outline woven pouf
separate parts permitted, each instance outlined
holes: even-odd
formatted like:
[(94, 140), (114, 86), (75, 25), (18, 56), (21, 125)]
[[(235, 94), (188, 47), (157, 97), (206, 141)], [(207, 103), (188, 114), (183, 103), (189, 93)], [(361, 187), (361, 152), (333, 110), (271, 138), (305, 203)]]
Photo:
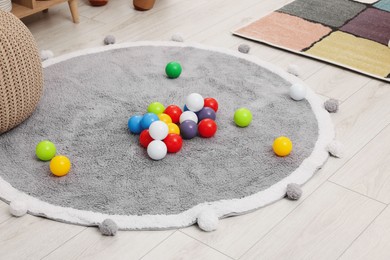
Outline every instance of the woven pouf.
[(42, 66), (39, 54), (34, 38), (26, 26), (17, 18), (12, 14), (0, 10), (0, 134), (6, 132), (19, 124), (29, 117), (35, 109), (42, 94), (43, 86)]

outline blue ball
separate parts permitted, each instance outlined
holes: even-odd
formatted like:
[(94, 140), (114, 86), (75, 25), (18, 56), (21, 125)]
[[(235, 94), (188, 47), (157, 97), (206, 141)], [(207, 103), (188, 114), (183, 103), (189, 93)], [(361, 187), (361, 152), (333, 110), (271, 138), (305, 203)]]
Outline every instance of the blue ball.
[(188, 111), (189, 111), (189, 110), (186, 105), (184, 105), (183, 110), (183, 112)]
[(158, 121), (159, 119), (157, 115), (153, 113), (148, 113), (144, 114), (140, 123), (143, 130), (146, 129), (148, 129), (151, 124), (155, 121)]
[(131, 133), (136, 134), (140, 134), (143, 129), (142, 129), (141, 125), (141, 121), (143, 117), (144, 116), (138, 115), (134, 115), (136, 116), (132, 116), (128, 121), (128, 127)]

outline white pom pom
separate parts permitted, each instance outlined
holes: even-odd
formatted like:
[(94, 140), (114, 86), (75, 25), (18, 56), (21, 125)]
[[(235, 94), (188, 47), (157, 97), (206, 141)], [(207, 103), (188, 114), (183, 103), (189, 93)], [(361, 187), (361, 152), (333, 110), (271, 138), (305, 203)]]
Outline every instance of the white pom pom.
[(219, 220), (217, 215), (216, 215), (215, 211), (211, 210), (206, 210), (202, 212), (201, 212), (198, 217), (197, 219), (198, 227), (207, 232), (213, 231), (217, 229), (218, 224)]
[(183, 42), (184, 40), (181, 34), (179, 33), (175, 33), (171, 36), (171, 40), (174, 41), (179, 42)]
[(54, 55), (52, 51), (50, 50), (41, 50), (40, 57), (41, 55), (41, 60), (44, 61), (53, 57)]
[(390, 38), (388, 42), (388, 46), (390, 49)]
[(14, 201), (12, 201), (9, 206), (9, 210), (12, 215), (18, 217), (20, 217), (26, 214), (27, 212), (27, 206), (25, 202), (24, 201), (16, 200)]
[(297, 77), (301, 78), (302, 74), (300, 69), (297, 65), (293, 64), (289, 64), (291, 65), (288, 65), (287, 70), (287, 72)]
[(332, 141), (328, 146), (327, 148), (329, 153), (333, 156), (338, 158), (342, 158), (344, 155), (344, 145), (338, 141)]

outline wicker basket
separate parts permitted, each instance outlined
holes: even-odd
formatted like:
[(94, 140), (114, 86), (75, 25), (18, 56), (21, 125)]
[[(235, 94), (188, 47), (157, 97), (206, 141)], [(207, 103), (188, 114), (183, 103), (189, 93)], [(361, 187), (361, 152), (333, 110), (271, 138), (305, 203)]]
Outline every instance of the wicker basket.
[(26, 26), (17, 18), (12, 14), (0, 10), (0, 134), (6, 132), (19, 124), (29, 117), (35, 109), (42, 94), (43, 88), (42, 66), (39, 54), (34, 38)]

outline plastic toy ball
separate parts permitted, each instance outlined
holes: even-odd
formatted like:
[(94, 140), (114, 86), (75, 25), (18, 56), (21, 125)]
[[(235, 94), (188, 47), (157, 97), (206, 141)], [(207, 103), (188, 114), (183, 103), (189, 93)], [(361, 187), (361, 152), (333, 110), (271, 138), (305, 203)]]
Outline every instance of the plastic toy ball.
[(179, 120), (180, 122), (180, 124), (187, 120), (190, 120), (196, 123), (195, 124), (199, 123), (198, 122), (198, 118), (196, 114), (194, 112), (190, 111), (186, 111), (182, 113)]
[(182, 114), (182, 110), (178, 106), (174, 105), (170, 105), (165, 109), (164, 113), (170, 116), (173, 123), (179, 123), (180, 115)]
[(128, 120), (128, 127), (131, 133), (136, 134), (140, 134), (142, 130), (141, 123), (141, 119), (142, 121), (143, 116), (137, 115), (133, 116)]
[(218, 106), (219, 108), (218, 102), (213, 98), (205, 98), (204, 101), (204, 107), (208, 107), (212, 108), (216, 113), (218, 110)]
[(158, 116), (159, 120), (167, 124), (170, 123), (172, 123), (172, 120), (170, 116), (164, 113), (160, 113), (162, 114), (158, 114)]
[(185, 139), (190, 139), (194, 138), (197, 134), (197, 123), (191, 120), (184, 120), (180, 125), (180, 130), (181, 136)]
[(306, 96), (306, 87), (300, 84), (294, 84), (290, 87), (289, 92), (290, 96), (293, 100), (298, 101), (299, 101), (305, 98)]
[(290, 139), (284, 136), (280, 136), (274, 140), (273, 146), (272, 146), (275, 153), (277, 155), (281, 157), (283, 157), (289, 155), (291, 152), (293, 147), (292, 143)]
[(180, 130), (179, 126), (175, 125), (177, 124), (171, 123), (169, 123), (167, 124), (168, 128), (168, 134), (176, 134), (180, 135)]
[(162, 103), (158, 102), (154, 102), (152, 103), (148, 106), (147, 111), (149, 113), (153, 113), (157, 115), (163, 113), (165, 109), (164, 105)]
[(153, 113), (147, 113), (145, 114), (144, 114), (142, 119), (140, 123), (143, 130), (144, 129), (148, 129), (151, 124), (155, 121), (158, 121), (159, 119), (157, 115)]
[(71, 167), (71, 163), (69, 159), (65, 156), (59, 155), (53, 158), (50, 163), (50, 170), (54, 175), (59, 177), (64, 176), (70, 171)]
[(176, 134), (168, 134), (168, 136), (162, 141), (166, 144), (168, 153), (176, 153), (181, 150), (183, 142), (181, 136)]
[(56, 146), (51, 142), (47, 140), (46, 140), (39, 142), (37, 146), (36, 147), (36, 154), (37, 158), (43, 161), (48, 161), (52, 159), (55, 156), (56, 152)]
[(241, 127), (247, 127), (251, 122), (252, 120), (252, 116), (251, 111), (245, 108), (240, 108), (236, 110), (234, 116), (234, 121), (236, 124), (237, 125)]
[(187, 96), (185, 104), (187, 108), (191, 111), (196, 112), (200, 111), (204, 106), (204, 100), (202, 96), (200, 94), (196, 93), (192, 93), (188, 96)]
[(166, 156), (167, 152), (167, 147), (165, 143), (163, 141), (159, 140), (154, 140), (149, 144), (147, 148), (147, 152), (150, 158), (154, 160), (160, 160), (164, 158)]
[(168, 134), (168, 128), (167, 124), (161, 121), (156, 121), (152, 123), (149, 128), (149, 133), (151, 137), (155, 140), (161, 140), (165, 139)]
[(199, 124), (198, 125), (198, 131), (200, 136), (205, 138), (209, 138), (215, 135), (215, 134), (217, 130), (217, 125), (214, 120), (207, 118), (202, 120), (201, 120)]
[(168, 77), (174, 79), (179, 77), (182, 71), (182, 67), (181, 66), (178, 62), (172, 61), (167, 64), (165, 68), (165, 71)]
[(208, 107), (206, 107), (202, 108), (197, 114), (199, 122), (200, 121), (204, 119), (209, 118), (213, 120), (217, 119), (216, 118), (216, 114), (214, 110), (212, 108)]
[(142, 147), (147, 148), (149, 144), (153, 141), (153, 138), (150, 136), (149, 131), (150, 130), (146, 129), (142, 131), (140, 135), (140, 143)]

